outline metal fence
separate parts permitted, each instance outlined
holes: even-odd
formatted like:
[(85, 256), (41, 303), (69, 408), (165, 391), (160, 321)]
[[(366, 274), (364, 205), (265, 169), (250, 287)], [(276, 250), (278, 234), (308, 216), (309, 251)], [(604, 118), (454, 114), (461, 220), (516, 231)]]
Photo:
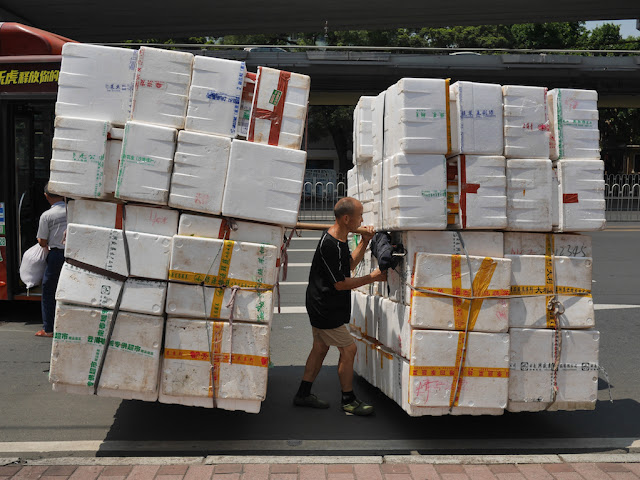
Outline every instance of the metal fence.
[(640, 174), (613, 174), (605, 176), (605, 187), (606, 217), (608, 221), (640, 221)]
[[(605, 176), (605, 187), (606, 217), (608, 221), (640, 221), (640, 174), (613, 174)], [(305, 182), (304, 184), (299, 216), (299, 221), (333, 221), (333, 207), (338, 200), (346, 195), (346, 181), (335, 182)]]
[(333, 208), (338, 200), (346, 196), (346, 182), (342, 181), (334, 182), (304, 182), (299, 215), (299, 221), (308, 222), (319, 221), (317, 222), (334, 221)]

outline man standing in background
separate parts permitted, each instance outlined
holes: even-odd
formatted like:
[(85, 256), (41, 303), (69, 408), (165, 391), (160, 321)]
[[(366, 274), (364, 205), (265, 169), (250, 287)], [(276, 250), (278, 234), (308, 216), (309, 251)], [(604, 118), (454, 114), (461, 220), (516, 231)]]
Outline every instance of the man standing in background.
[(43, 328), (37, 332), (36, 336), (53, 337), (55, 310), (55, 294), (60, 274), (64, 261), (64, 235), (67, 226), (66, 207), (63, 197), (49, 192), (48, 183), (44, 190), (45, 197), (52, 207), (41, 215), (37, 235), (38, 244), (44, 248), (48, 248), (47, 263), (42, 282), (42, 299), (41, 304), (42, 310)]

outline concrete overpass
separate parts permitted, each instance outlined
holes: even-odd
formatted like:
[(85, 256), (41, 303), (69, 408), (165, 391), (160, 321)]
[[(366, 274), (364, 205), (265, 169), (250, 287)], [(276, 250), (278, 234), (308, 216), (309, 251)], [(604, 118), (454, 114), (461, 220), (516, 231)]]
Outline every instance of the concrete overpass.
[(0, 5), (0, 21), (13, 21), (36, 27), (84, 42), (158, 38), (184, 38), (192, 36), (216, 36), (241, 33), (270, 33), (321, 32), (327, 21), (329, 30), (366, 29), (370, 30), (406, 27), (501, 24), (640, 18), (640, 5), (634, 0), (564, 0), (560, 1), (502, 0), (459, 0), (454, 3), (437, 0), (351, 0), (297, 0), (247, 0), (237, 1), (205, 0), (138, 0), (126, 2), (107, 2), (84, 0), (3, 0)]
[(259, 64), (310, 75), (312, 92), (310, 100), (312, 104), (332, 104), (355, 105), (360, 95), (375, 95), (403, 77), (422, 77), (447, 78), (491, 83), (586, 89), (593, 89), (599, 91), (599, 107), (640, 107), (640, 53), (624, 56), (592, 56), (542, 53), (470, 54), (457, 55), (429, 53), (392, 53), (379, 51), (327, 50), (315, 50), (299, 52), (251, 52), (240, 50), (218, 50), (197, 52), (208, 55), (246, 61), (249, 70), (254, 71)]

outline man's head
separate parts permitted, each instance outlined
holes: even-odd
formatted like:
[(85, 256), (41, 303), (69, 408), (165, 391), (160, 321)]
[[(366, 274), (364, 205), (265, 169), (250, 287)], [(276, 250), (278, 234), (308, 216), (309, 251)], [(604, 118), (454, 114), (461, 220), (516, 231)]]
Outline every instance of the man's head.
[(336, 223), (347, 228), (349, 232), (355, 232), (362, 223), (363, 219), (362, 217), (363, 209), (361, 202), (356, 199), (350, 197), (346, 197), (339, 200), (334, 207), (334, 214), (336, 219)]
[(47, 183), (44, 188), (44, 192), (45, 196), (50, 203), (51, 204), (53, 204), (62, 200), (65, 198), (61, 196), (50, 192), (48, 183)]

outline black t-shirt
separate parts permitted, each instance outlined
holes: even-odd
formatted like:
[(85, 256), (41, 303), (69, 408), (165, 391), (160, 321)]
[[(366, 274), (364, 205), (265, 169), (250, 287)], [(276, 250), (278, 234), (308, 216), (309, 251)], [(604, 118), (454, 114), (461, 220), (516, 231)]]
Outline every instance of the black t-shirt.
[(333, 237), (325, 230), (318, 244), (311, 266), (308, 285), (306, 292), (306, 306), (312, 326), (322, 329), (329, 329), (336, 328), (350, 321), (351, 299), (351, 290), (336, 290), (334, 284), (350, 277), (350, 266), (351, 254), (347, 243), (340, 241)]

